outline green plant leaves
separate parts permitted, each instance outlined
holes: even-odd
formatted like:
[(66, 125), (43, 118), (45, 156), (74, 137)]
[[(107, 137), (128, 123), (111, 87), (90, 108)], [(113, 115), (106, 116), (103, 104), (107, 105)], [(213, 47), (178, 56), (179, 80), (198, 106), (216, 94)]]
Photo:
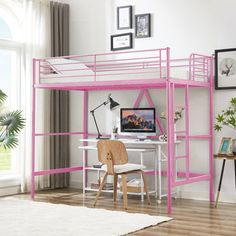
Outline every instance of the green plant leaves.
[(231, 99), (230, 103), (235, 107), (236, 107), (236, 97), (235, 97)]
[(18, 143), (18, 140), (16, 136), (12, 134), (10, 135), (4, 135), (4, 136), (0, 138), (0, 142), (2, 146), (6, 149), (12, 149), (16, 147)]
[(20, 111), (16, 110), (18, 111), (8, 112), (2, 115), (0, 115), (0, 126), (5, 126), (8, 133), (11, 134), (18, 134), (23, 127), (24, 127), (25, 123), (25, 119), (23, 117), (22, 119), (21, 111)]
[[(15, 111), (8, 112), (1, 114), (0, 112), (0, 146), (2, 146), (6, 149), (11, 149), (17, 146), (18, 142), (17, 134), (24, 128), (25, 124), (25, 120), (22, 116), (21, 111), (17, 110)], [(0, 104), (1, 106), (6, 99), (7, 95), (0, 90)]]
[(222, 122), (224, 121), (224, 115), (218, 114), (218, 116), (216, 118), (217, 122), (221, 123)]
[(236, 130), (236, 97), (233, 97), (230, 102), (231, 106), (230, 106), (226, 109), (222, 110), (216, 117), (216, 125), (215, 123), (214, 128), (217, 132), (221, 130), (223, 125), (226, 126), (227, 126)]
[(0, 92), (0, 105), (6, 100), (7, 96), (1, 89)]
[(222, 128), (223, 127), (217, 124), (214, 125), (214, 130), (218, 132), (219, 130), (220, 132)]

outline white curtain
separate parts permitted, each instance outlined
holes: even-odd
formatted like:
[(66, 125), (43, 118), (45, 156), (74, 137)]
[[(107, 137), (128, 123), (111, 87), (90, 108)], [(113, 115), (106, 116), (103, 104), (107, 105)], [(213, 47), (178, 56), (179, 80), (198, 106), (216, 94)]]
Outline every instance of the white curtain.
[[(28, 192), (30, 189), (32, 155), (31, 150), (32, 142), (31, 138), (32, 108), (32, 65), (32, 59), (45, 57), (50, 55), (50, 17), (49, 0), (21, 0), (23, 12), (22, 17), (23, 38), (22, 59), (21, 97), (22, 101), (22, 107), (26, 120), (26, 127), (21, 138), (22, 141), (20, 145), (21, 149), (21, 192)], [(36, 132), (48, 132), (49, 130), (48, 123), (49, 125), (49, 105), (49, 95), (48, 91), (38, 89), (36, 103), (37, 118), (36, 128), (37, 126)], [(38, 137), (36, 139), (36, 170), (49, 169), (49, 142), (48, 138)], [(49, 187), (49, 180), (48, 175), (44, 177), (38, 177), (36, 180), (36, 189), (41, 189)]]

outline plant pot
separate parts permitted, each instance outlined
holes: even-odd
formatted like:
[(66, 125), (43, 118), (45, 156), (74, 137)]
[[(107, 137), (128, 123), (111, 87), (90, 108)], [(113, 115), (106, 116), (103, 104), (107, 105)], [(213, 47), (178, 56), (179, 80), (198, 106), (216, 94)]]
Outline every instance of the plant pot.
[(117, 133), (111, 133), (111, 139), (117, 139), (118, 135)]

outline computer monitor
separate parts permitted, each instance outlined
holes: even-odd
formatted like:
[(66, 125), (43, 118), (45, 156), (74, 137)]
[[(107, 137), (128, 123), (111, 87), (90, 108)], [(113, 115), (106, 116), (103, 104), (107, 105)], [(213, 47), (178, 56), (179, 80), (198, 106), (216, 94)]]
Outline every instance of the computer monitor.
[(144, 139), (149, 135), (155, 135), (156, 133), (155, 111), (155, 108), (121, 108), (120, 111), (120, 129), (121, 133), (131, 133), (131, 134), (135, 133), (140, 139)]

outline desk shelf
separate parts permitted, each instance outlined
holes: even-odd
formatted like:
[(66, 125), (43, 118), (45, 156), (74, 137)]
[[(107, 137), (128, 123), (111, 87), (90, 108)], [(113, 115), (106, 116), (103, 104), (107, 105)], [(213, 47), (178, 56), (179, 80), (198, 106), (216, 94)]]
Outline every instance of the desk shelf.
[[(89, 187), (87, 187), (86, 186), (85, 191), (98, 192), (98, 189), (93, 188)], [(131, 195), (135, 195), (140, 196), (143, 194), (141, 193), (127, 192), (127, 194)], [(113, 189), (111, 190), (102, 190), (102, 192), (111, 193), (113, 193)], [(154, 194), (157, 192), (153, 190), (151, 190), (150, 192), (149, 190), (149, 194)], [(117, 188), (117, 193), (123, 194), (123, 192), (118, 189)], [(143, 193), (144, 197), (146, 194), (144, 191)]]
[[(87, 166), (89, 167), (85, 167), (85, 170), (94, 171), (105, 171), (101, 168), (95, 168), (91, 166)], [(154, 169), (144, 169), (144, 171), (143, 169), (144, 173), (149, 172), (153, 172), (156, 170)]]

